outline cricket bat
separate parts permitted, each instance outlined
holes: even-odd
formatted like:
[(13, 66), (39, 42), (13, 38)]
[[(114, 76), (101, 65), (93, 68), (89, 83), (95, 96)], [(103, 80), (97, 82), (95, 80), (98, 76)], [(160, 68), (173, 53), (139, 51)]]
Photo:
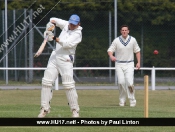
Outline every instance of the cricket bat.
[(48, 37), (48, 36), (47, 34), (43, 42), (37, 52), (34, 56), (34, 57), (38, 57), (43, 51), (46, 45)]
[[(34, 57), (38, 57), (43, 51), (46, 45), (48, 38), (48, 34), (46, 34), (46, 36), (43, 42), (37, 52), (34, 56)], [(55, 28), (55, 24), (51, 25), (47, 30), (48, 31), (53, 31)]]

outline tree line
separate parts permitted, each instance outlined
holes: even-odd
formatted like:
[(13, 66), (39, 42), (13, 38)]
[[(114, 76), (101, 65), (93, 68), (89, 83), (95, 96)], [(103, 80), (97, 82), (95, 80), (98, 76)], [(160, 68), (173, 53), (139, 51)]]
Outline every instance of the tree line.
[[(131, 34), (137, 39), (140, 46), (143, 50), (143, 66), (146, 67), (156, 66), (161, 67), (171, 67), (175, 66), (174, 59), (175, 54), (174, 51), (175, 48), (174, 43), (174, 34), (175, 15), (175, 0), (136, 0), (132, 1), (128, 0), (117, 0), (117, 11), (118, 27), (124, 23), (129, 25), (131, 30)], [(108, 24), (108, 12), (111, 11), (112, 13), (112, 19), (114, 19), (114, 0), (61, 0), (58, 4), (58, 0), (54, 0), (50, 1), (46, 0), (12, 0), (8, 2), (8, 10), (29, 8), (35, 10), (41, 3), (43, 7), (45, 7), (47, 11), (54, 7), (53, 12), (61, 15), (62, 12), (77, 12), (83, 16), (82, 24), (83, 28), (83, 40), (81, 45), (77, 49), (78, 51), (76, 57), (76, 66), (108, 66), (109, 61), (106, 51), (108, 47)], [(159, 52), (158, 56), (153, 56), (153, 50), (158, 48)], [(1, 10), (4, 10), (4, 1), (0, 1), (0, 6)], [(37, 21), (44, 16), (40, 15), (35, 21)], [(120, 33), (118, 28), (117, 35), (121, 34)], [(114, 39), (114, 35), (112, 32), (112, 39)], [(88, 21), (93, 22), (89, 25)], [(112, 26), (112, 31), (115, 29)], [(143, 40), (143, 45), (140, 44)], [(114, 25), (113, 21), (111, 25)]]

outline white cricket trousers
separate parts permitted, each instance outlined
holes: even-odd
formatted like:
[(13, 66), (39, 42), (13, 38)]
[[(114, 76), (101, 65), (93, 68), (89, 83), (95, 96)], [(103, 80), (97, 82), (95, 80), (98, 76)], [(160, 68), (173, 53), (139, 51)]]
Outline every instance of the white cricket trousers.
[(125, 103), (126, 101), (127, 96), (130, 101), (133, 100), (131, 101), (135, 100), (135, 90), (131, 93), (128, 87), (131, 86), (133, 86), (134, 76), (134, 62), (126, 63), (120, 63), (116, 62), (116, 69), (118, 80), (119, 95), (119, 99), (120, 103)]
[(75, 87), (75, 83), (73, 79), (73, 62), (69, 61), (66, 60), (70, 58), (65, 58), (70, 56), (66, 55), (68, 56), (64, 55), (63, 57), (57, 56), (55, 51), (53, 51), (49, 59), (48, 63), (47, 68), (44, 73), (44, 76), (42, 80), (42, 84), (41, 99), (41, 107), (42, 107), (47, 110), (48, 109), (50, 108), (50, 102), (52, 98), (52, 92), (50, 92), (50, 90), (56, 79), (59, 73), (61, 75), (62, 79), (63, 86), (66, 92), (67, 99), (70, 107), (71, 111), (74, 110), (79, 111), (78, 98), (78, 96)]

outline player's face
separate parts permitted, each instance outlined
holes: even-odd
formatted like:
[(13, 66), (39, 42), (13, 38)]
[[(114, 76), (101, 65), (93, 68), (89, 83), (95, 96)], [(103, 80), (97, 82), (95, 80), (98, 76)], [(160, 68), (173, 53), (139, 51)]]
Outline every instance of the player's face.
[(121, 30), (121, 34), (123, 38), (126, 38), (128, 36), (129, 32), (128, 27), (123, 27)]
[(73, 30), (77, 28), (78, 28), (79, 24), (78, 25), (74, 25), (70, 23), (69, 24), (69, 30)]

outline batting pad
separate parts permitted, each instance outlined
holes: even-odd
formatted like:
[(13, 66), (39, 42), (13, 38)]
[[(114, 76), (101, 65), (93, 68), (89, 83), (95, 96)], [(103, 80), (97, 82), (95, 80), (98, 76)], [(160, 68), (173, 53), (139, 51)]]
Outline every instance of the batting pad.
[(69, 75), (62, 75), (62, 83), (64, 88), (67, 89), (75, 88), (75, 81), (72, 79), (74, 78)]
[(49, 104), (51, 104), (51, 100), (53, 96), (53, 89), (51, 89), (50, 95)]
[(71, 111), (76, 110), (78, 113), (80, 109), (79, 110), (78, 100), (78, 96), (75, 88), (71, 88), (73, 89), (67, 89), (66, 92), (67, 99), (69, 104), (70, 108)]
[(49, 69), (46, 69), (44, 73), (44, 77), (42, 79), (42, 84), (46, 86), (53, 86), (55, 80), (58, 75), (58, 73), (56, 69), (52, 68), (47, 68)]
[(42, 85), (41, 94), (41, 107), (45, 109), (44, 110), (48, 111), (50, 108), (50, 101), (52, 97), (52, 89), (51, 88), (53, 87), (49, 86)]
[(53, 81), (45, 78), (42, 78), (42, 84), (46, 86), (52, 86), (53, 85)]

